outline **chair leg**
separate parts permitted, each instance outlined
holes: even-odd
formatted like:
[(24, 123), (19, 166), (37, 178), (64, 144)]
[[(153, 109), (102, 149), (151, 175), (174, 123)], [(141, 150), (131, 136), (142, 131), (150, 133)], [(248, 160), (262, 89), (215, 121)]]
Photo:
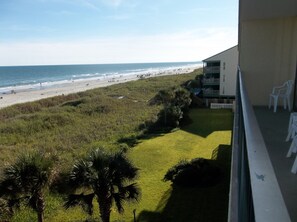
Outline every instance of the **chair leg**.
[(285, 96), (283, 101), (284, 105), (284, 109), (286, 110), (287, 108), (287, 102)]
[(277, 108), (278, 98), (274, 98), (274, 112), (276, 112)]
[(285, 98), (287, 99), (288, 106), (288, 110), (291, 111), (291, 109), (290, 98), (289, 97)]
[(296, 157), (291, 170), (292, 173), (296, 174), (297, 170), (297, 155)]
[(285, 141), (288, 142), (290, 139), (292, 132), (293, 129), (291, 128), (288, 132), (288, 134)]
[(296, 127), (294, 126), (292, 126), (291, 135), (291, 139), (295, 139), (294, 138), (296, 134)]
[(296, 151), (296, 140), (297, 138), (295, 137), (292, 142), (288, 151), (287, 156), (286, 154), (287, 159), (289, 157), (291, 157), (292, 153), (295, 153)]

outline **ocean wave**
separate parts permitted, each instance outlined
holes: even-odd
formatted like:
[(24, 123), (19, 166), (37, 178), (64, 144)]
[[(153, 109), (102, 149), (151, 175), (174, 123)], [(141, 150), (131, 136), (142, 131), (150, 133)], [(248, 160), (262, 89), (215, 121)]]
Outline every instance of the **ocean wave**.
[(64, 79), (56, 79), (48, 77), (47, 79), (31, 80), (23, 80), (19, 82), (12, 85), (0, 86), (0, 93), (11, 93), (12, 90), (16, 92), (19, 91), (34, 90), (38, 90), (42, 88), (47, 88), (55, 86), (62, 86), (71, 82), (99, 80), (109, 78), (114, 78), (127, 76), (132, 75), (139, 75), (152, 74), (152, 75), (166, 72), (176, 70), (176, 71), (181, 70), (202, 67), (202, 63), (196, 63), (192, 64), (171, 65), (160, 67), (137, 68), (133, 69), (128, 69), (120, 71), (114, 72), (107, 72), (101, 73), (97, 72), (91, 73), (73, 74), (73, 75), (64, 76)]

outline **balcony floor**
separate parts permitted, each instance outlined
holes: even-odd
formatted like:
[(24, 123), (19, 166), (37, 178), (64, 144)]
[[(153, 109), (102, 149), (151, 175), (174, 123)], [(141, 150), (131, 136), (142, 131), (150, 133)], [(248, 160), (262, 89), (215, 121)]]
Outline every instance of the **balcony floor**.
[(290, 173), (295, 158), (294, 153), (290, 158), (286, 158), (287, 153), (291, 142), (285, 142), (287, 135), (288, 125), (290, 114), (288, 111), (283, 110), (280, 106), (275, 114), (272, 109), (270, 110), (266, 107), (254, 107), (255, 114), (259, 124), (259, 126), (263, 135), (264, 139), (277, 179), (285, 201), (288, 211), (292, 221), (297, 221), (297, 212), (296, 208), (297, 202), (297, 174)]

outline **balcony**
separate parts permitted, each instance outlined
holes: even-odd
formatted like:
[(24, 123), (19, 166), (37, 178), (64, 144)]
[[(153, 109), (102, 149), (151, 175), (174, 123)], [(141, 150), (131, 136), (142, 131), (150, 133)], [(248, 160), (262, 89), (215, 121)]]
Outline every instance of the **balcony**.
[(212, 73), (219, 73), (220, 71), (220, 66), (206, 67), (208, 66), (204, 67), (204, 72), (205, 74)]
[(255, 114), (260, 127), (261, 132), (263, 136), (266, 147), (275, 172), (278, 183), (280, 187), (283, 198), (291, 219), (291, 221), (297, 221), (297, 213), (296, 209), (297, 197), (297, 175), (291, 173), (291, 169), (296, 155), (293, 154), (290, 158), (286, 158), (287, 153), (291, 142), (285, 142), (286, 137), (288, 129), (288, 125), (290, 114), (289, 112), (280, 108), (274, 113), (266, 107), (254, 107)]
[(203, 97), (218, 97), (219, 95), (220, 90), (219, 92), (219, 90), (215, 90), (210, 88), (205, 88), (207, 89), (203, 89)]
[(233, 132), (233, 146), (230, 189), (229, 210), (228, 222), (233, 222), (248, 222), (252, 221), (263, 222), (280, 222), (297, 221), (297, 215), (294, 211), (297, 199), (297, 175), (293, 175), (290, 171), (293, 160), (289, 159), (285, 157), (289, 145), (285, 141), (289, 116), (288, 112), (279, 112), (276, 114), (266, 108), (255, 108), (250, 105), (245, 88), (243, 80), (239, 71), (236, 101), (236, 109)]
[(220, 79), (218, 78), (204, 78), (203, 80), (203, 84), (206, 85), (219, 85), (220, 83)]

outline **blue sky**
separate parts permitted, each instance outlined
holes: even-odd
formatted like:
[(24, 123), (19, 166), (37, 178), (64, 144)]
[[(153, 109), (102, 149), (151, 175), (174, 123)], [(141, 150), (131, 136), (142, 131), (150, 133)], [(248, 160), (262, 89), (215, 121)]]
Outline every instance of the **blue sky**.
[(8, 0), (0, 0), (0, 65), (42, 65), (49, 64), (88, 64), (111, 63), (150, 62), (199, 61), (237, 44), (237, 28), (238, 0), (210, 0), (206, 1), (198, 0)]

